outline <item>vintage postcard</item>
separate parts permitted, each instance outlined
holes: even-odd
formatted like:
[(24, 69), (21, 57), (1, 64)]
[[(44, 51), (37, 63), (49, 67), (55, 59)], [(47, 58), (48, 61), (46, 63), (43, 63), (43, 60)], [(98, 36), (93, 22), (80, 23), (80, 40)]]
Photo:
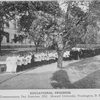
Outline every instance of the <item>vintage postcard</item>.
[(47, 100), (54, 99), (63, 99), (74, 100), (81, 99), (88, 100), (86, 99), (95, 100), (99, 100), (100, 98), (100, 62), (99, 64), (100, 58), (100, 1), (98, 0), (57, 0), (45, 1), (47, 0), (39, 1), (10, 1), (0, 1), (0, 100), (17, 99), (30, 100), (49, 99)]

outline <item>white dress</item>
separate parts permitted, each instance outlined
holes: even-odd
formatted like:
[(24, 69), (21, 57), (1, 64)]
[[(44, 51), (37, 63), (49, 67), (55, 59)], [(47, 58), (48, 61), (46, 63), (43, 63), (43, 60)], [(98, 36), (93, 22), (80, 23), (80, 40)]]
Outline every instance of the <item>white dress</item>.
[(25, 58), (27, 59), (27, 63), (31, 63), (32, 56), (30, 55), (29, 55)]
[(12, 63), (13, 69), (12, 67), (12, 72), (16, 72), (17, 66), (17, 57), (15, 56), (13, 56), (11, 61)]
[(16, 57), (8, 57), (6, 60), (6, 65), (7, 67), (6, 72), (16, 72), (17, 66), (17, 61)]
[(22, 65), (22, 61), (21, 57), (17, 57), (17, 65), (21, 66)]
[(27, 62), (27, 57), (24, 57), (23, 60), (23, 64), (25, 65), (29, 64)]
[(7, 57), (6, 62), (6, 68), (7, 66), (6, 72), (12, 72), (13, 66), (12, 67), (11, 57)]

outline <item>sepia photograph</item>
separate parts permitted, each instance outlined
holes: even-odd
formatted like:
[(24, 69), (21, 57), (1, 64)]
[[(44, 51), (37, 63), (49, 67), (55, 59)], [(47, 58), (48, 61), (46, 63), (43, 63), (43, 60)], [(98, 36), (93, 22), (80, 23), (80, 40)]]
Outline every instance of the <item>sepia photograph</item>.
[(0, 1), (0, 90), (6, 90), (37, 89), (59, 89), (63, 90), (68, 89), (100, 89), (100, 62), (99, 64), (100, 58), (100, 0), (68, 0), (44, 1)]

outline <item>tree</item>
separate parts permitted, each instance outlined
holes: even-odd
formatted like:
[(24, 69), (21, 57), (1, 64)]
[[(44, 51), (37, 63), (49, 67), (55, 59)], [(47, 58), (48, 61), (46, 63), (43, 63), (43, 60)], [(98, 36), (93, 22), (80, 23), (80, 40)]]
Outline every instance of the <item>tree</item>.
[[(37, 15), (38, 10), (39, 11), (43, 11), (44, 13), (48, 13), (53, 15), (60, 16), (60, 12), (59, 14), (60, 10), (59, 5), (57, 1), (48, 1), (50, 2), (44, 1), (32, 1), (20, 2), (20, 1), (16, 3), (18, 4), (14, 4), (17, 6), (15, 6), (18, 13), (21, 13), (19, 14), (20, 16), (19, 24), (20, 30), (21, 31), (22, 30), (29, 31), (31, 25), (34, 19), (36, 19)], [(25, 5), (27, 9), (22, 8), (25, 7)]]
[(34, 43), (36, 47), (36, 52), (37, 50), (37, 48), (39, 44), (44, 42), (45, 31), (44, 31), (46, 26), (51, 23), (49, 22), (53, 20), (50, 19), (54, 17), (51, 16), (60, 16), (60, 12), (61, 8), (60, 10), (58, 2), (54, 1), (49, 2), (45, 1), (40, 1), (36, 2), (31, 2), (30, 7), (31, 11), (32, 9), (31, 15), (33, 18), (33, 22), (31, 21), (32, 22), (31, 26), (32, 27), (27, 29), (31, 29), (30, 30), (29, 34), (34, 42)]
[(7, 41), (9, 42), (8, 38), (9, 40), (9, 33), (5, 32), (4, 31), (4, 26), (5, 24), (8, 28), (9, 26), (8, 20), (10, 16), (6, 8), (4, 3), (2, 2), (0, 2), (0, 53), (1, 51), (1, 43), (4, 35), (5, 36), (7, 37)]
[[(97, 22), (99, 21), (100, 15), (100, 2), (98, 1), (87, 2), (89, 3), (89, 10), (87, 12), (81, 9), (78, 5), (79, 2), (68, 1), (67, 4), (67, 10), (65, 18), (65, 26), (63, 30), (63, 32), (61, 27), (62, 23), (61, 21), (60, 28), (55, 32), (57, 33), (56, 37), (56, 41), (55, 41), (57, 45), (58, 59), (58, 67), (61, 68), (62, 66), (63, 54), (64, 52), (68, 47), (69, 46), (73, 47), (74, 46), (78, 43), (85, 41), (84, 42), (84, 43), (89, 44), (97, 43), (98, 41), (97, 42), (98, 35), (98, 31), (100, 28), (100, 27), (98, 28)], [(59, 22), (58, 20), (57, 22)]]
[[(1, 6), (0, 15), (1, 16), (0, 19), (1, 17), (0, 21), (3, 21), (1, 22), (0, 23), (0, 28), (4, 28), (2, 27), (4, 24), (4, 20), (5, 22), (4, 18), (10, 20), (12, 19), (16, 21), (16, 16), (19, 16), (20, 17), (19, 26), (20, 27), (19, 30), (22, 31), (24, 30), (25, 34), (26, 33), (28, 32), (30, 28), (29, 28), (31, 25), (34, 19), (36, 18), (35, 15), (34, 11), (43, 11), (47, 13), (49, 13), (53, 15), (59, 15), (59, 11), (60, 11), (58, 2), (56, 1), (52, 1), (54, 2), (50, 1), (51, 2), (44, 1), (3, 1), (2, 3), (1, 1), (0, 8)], [(1, 39), (1, 34), (0, 37)], [(8, 24), (7, 22), (6, 24)], [(1, 45), (1, 42), (0, 44)], [(1, 49), (1, 46), (0, 47)]]
[(36, 19), (33, 20), (35, 21), (33, 21), (31, 26), (30, 29), (29, 35), (32, 39), (34, 41), (36, 48), (36, 52), (37, 50), (37, 48), (41, 43), (42, 45), (45, 41), (44, 42), (45, 38), (46, 34), (47, 34), (45, 29), (46, 29), (47, 26), (50, 25), (50, 24), (52, 20), (53, 16), (49, 15), (51, 14), (45, 13), (43, 11), (39, 11), (35, 13), (37, 13), (36, 16), (37, 14)]
[(27, 2), (22, 2), (24, 1), (20, 2), (16, 2), (18, 1), (12, 2), (14, 1), (7, 1), (9, 2), (5, 1), (1, 1), (0, 4), (0, 52), (1, 50), (1, 44), (4, 34), (7, 38), (8, 37), (6, 32), (4, 32), (4, 26), (5, 24), (8, 28), (9, 26), (9, 20), (13, 20), (11, 19), (15, 20), (16, 16), (16, 15), (20, 15), (20, 16), (24, 14), (25, 13), (27, 13), (24, 11), (28, 10), (27, 6)]
[(95, 0), (87, 2), (89, 3), (88, 9), (89, 7), (88, 12), (88, 16), (87, 21), (88, 23), (87, 30), (86, 34), (82, 37), (83, 41), (86, 42), (87, 46), (90, 47), (92, 47), (89, 45), (94, 44), (99, 44), (100, 43), (99, 38), (100, 40), (99, 36), (100, 26), (99, 27), (100, 19), (100, 1), (98, 0)]
[(99, 29), (100, 29), (100, 27), (98, 28), (97, 22), (100, 20), (99, 17), (100, 19), (100, 2), (96, 0), (95, 1), (89, 2), (89, 10), (86, 12), (85, 12), (81, 9), (80, 8), (77, 4), (76, 2), (70, 1), (67, 2), (67, 10), (65, 18), (65, 27), (64, 31), (66, 32), (61, 31), (62, 32), (60, 36), (59, 32), (60, 33), (60, 30), (58, 30), (56, 37), (58, 41), (57, 41), (56, 45), (57, 43), (58, 51), (58, 67), (62, 68), (62, 59), (64, 58), (62, 58), (64, 50), (70, 45), (70, 46), (74, 46), (79, 42), (84, 41), (84, 43), (89, 44), (97, 43), (98, 34), (97, 34)]
[[(62, 68), (63, 55), (66, 49), (71, 48), (77, 44), (83, 41), (86, 42), (88, 35), (88, 40), (90, 40), (86, 43), (89, 43), (89, 41), (95, 41), (98, 35), (93, 33), (97, 32), (97, 20), (99, 20), (99, 1), (91, 1), (89, 4), (89, 9), (87, 12), (81, 9), (79, 6), (80, 1), (69, 1), (65, 2), (67, 6), (66, 11), (67, 12), (62, 12), (58, 2), (56, 1), (48, 1), (50, 2), (44, 1), (22, 1), (18, 1), (14, 2), (10, 1), (11, 2), (4, 2), (7, 14), (8, 14), (14, 18), (15, 18), (15, 15), (19, 15), (20, 17), (20, 23), (19, 21), (20, 30), (24, 30), (28, 32), (29, 32), (29, 34), (33, 39), (36, 45), (37, 46), (42, 40), (42, 42), (46, 42), (48, 46), (49, 45), (54, 44), (57, 52), (58, 54), (58, 65), (56, 65), (60, 68)], [(91, 33), (91, 29), (96, 29), (94, 30)], [(85, 2), (81, 2), (82, 4)], [(7, 9), (8, 7), (9, 11)], [(47, 42), (48, 41), (50, 42)]]
[[(43, 11), (42, 13), (38, 12), (37, 15), (39, 16), (34, 22), (33, 20), (32, 28), (31, 26), (32, 30), (33, 34), (32, 32), (33, 37), (37, 40), (35, 41), (40, 40), (41, 35), (42, 36), (46, 36), (44, 40), (48, 46), (54, 44), (57, 52), (58, 54), (58, 65), (56, 65), (60, 68), (62, 68), (63, 55), (65, 51), (68, 47), (72, 47), (76, 45), (77, 43), (81, 41), (81, 37), (86, 33), (87, 29), (88, 28), (86, 28), (88, 24), (87, 21), (87, 15), (89, 15), (80, 9), (82, 8), (79, 8), (76, 4), (76, 3), (75, 1), (73, 5), (73, 1), (68, 1), (67, 4), (68, 8), (67, 6), (67, 11), (66, 13), (62, 13), (61, 11), (60, 16), (55, 15), (50, 13), (47, 13)], [(35, 38), (38, 37), (37, 39)], [(62, 15), (63, 14), (65, 15)], [(81, 34), (82, 33), (84, 34)], [(50, 42), (47, 42), (48, 41)]]
[(41, 19), (43, 18), (38, 15), (36, 19), (33, 21), (31, 27), (30, 25), (30, 29), (29, 36), (31, 40), (33, 40), (36, 47), (36, 52), (37, 52), (39, 44), (42, 42), (43, 38), (43, 33), (42, 26), (42, 22), (45, 20)]
[[(60, 10), (59, 5), (57, 1), (48, 1), (50, 2), (44, 1), (30, 1), (32, 2), (27, 2), (27, 4), (28, 10), (26, 10), (26, 14), (25, 12), (21, 17), (19, 21), (19, 31), (29, 32), (29, 35), (34, 42), (34, 43), (36, 47), (36, 52), (37, 50), (37, 48), (40, 43), (43, 42), (43, 33), (42, 35), (43, 31), (43, 27), (42, 29), (41, 26), (43, 26), (42, 24), (46, 23), (45, 22), (45, 18), (42, 17), (42, 15), (48, 14), (58, 16), (60, 16), (60, 12), (59, 14)], [(41, 12), (43, 12), (46, 14), (41, 14)], [(40, 20), (43, 20), (42, 23)], [(31, 26), (31, 31), (30, 29)], [(41, 19), (40, 18), (41, 16)], [(39, 28), (40, 27), (40, 30)]]
[(81, 38), (82, 34), (85, 34), (87, 30), (86, 28), (88, 24), (86, 18), (87, 20), (87, 13), (86, 13), (79, 8), (76, 4), (76, 2), (74, 5), (73, 1), (68, 1), (67, 4), (67, 11), (64, 16), (60, 17), (56, 17), (56, 19), (54, 16), (54, 20), (51, 21), (54, 23), (50, 23), (48, 26), (47, 28), (46, 26), (46, 31), (49, 31), (48, 33), (50, 34), (48, 35), (53, 35), (54, 38), (51, 40), (55, 42), (52, 43), (55, 43), (56, 48), (58, 55), (58, 62), (57, 64), (58, 68), (62, 68), (63, 55), (66, 49), (68, 49), (68, 47), (72, 47), (76, 45), (82, 37)]

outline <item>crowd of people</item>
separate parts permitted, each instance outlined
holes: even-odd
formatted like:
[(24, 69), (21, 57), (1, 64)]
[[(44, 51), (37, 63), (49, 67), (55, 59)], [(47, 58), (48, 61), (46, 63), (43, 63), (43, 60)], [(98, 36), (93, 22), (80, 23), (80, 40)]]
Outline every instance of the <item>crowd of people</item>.
[(14, 54), (13, 55), (9, 55), (6, 60), (6, 65), (7, 69), (6, 67), (6, 72), (16, 72), (17, 71), (17, 67), (20, 66), (21, 67), (22, 65), (22, 68), (25, 64), (25, 66), (31, 63), (32, 55), (33, 54), (27, 54), (23, 55), (19, 54), (20, 55)]
[[(58, 55), (56, 51), (52, 50), (52, 51), (37, 53), (31, 53), (33, 52), (26, 54), (14, 54), (7, 57), (6, 62), (6, 68), (7, 66), (6, 71), (7, 72), (13, 73), (18, 71), (19, 69), (20, 71), (28, 68), (32, 66), (34, 66), (38, 64), (38, 65), (41, 64), (39, 65), (45, 64), (49, 64), (57, 61)], [(67, 51), (64, 53), (64, 58), (65, 58), (69, 57), (70, 53), (71, 52)]]
[(84, 48), (79, 48), (75, 49), (77, 48), (72, 48), (72, 50), (70, 52), (70, 59), (76, 59), (74, 60), (83, 59), (89, 57), (94, 57), (92, 56), (100, 55), (100, 48), (94, 48), (90, 49)]
[[(57, 61), (58, 57), (58, 55), (56, 51), (52, 50), (51, 51), (38, 53), (33, 53), (31, 52), (27, 54), (19, 54), (21, 53), (17, 54), (14, 54), (7, 57), (6, 62), (6, 68), (7, 66), (6, 71), (6, 72), (10, 72), (11, 73), (27, 69), (28, 68), (33, 67), (39, 65), (45, 64), (49, 64)], [(63, 55), (64, 60), (69, 60), (67, 59), (71, 60), (73, 59), (77, 60), (83, 58), (90, 57), (100, 54), (100, 49), (94, 49), (90, 50), (81, 48), (72, 48), (72, 50), (70, 51), (65, 51)]]

